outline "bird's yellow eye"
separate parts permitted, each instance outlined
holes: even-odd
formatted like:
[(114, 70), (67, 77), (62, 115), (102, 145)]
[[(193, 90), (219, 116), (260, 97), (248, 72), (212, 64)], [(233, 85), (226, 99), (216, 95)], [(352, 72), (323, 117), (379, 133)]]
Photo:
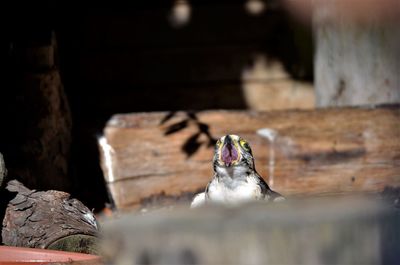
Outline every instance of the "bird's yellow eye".
[(221, 140), (219, 138), (216, 143), (217, 146), (220, 146), (221, 144)]
[(239, 144), (240, 142), (240, 144), (246, 151), (250, 150), (250, 146), (249, 145), (244, 139), (240, 139)]

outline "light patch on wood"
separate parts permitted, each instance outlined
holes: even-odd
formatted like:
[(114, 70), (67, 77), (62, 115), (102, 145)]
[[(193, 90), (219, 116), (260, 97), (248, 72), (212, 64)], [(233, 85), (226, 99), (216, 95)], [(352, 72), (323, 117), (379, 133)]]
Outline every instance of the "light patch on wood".
[(104, 164), (107, 170), (106, 171), (107, 182), (111, 183), (115, 181), (113, 166), (113, 159), (112, 155), (114, 152), (113, 148), (108, 143), (107, 139), (103, 136), (101, 136), (100, 138), (99, 136), (98, 142), (101, 148), (102, 153), (104, 158)]
[(269, 128), (263, 128), (258, 130), (257, 131), (257, 135), (258, 134), (267, 139), (268, 139), (269, 143), (269, 169), (269, 173), (268, 184), (272, 189), (274, 185), (274, 175), (275, 159), (275, 155), (274, 144), (275, 140), (278, 135), (277, 131)]
[(253, 66), (245, 68), (242, 72), (242, 89), (244, 97), (249, 108), (258, 111), (285, 109), (310, 109), (314, 108), (315, 97), (313, 87), (311, 83), (297, 81), (291, 78), (289, 74), (285, 70), (281, 62), (271, 60), (260, 54), (254, 57)]

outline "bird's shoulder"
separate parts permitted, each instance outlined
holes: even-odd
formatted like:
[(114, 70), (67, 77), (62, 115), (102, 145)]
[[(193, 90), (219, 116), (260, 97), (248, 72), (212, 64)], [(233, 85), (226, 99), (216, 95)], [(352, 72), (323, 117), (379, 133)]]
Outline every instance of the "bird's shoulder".
[(196, 208), (201, 206), (205, 204), (205, 200), (206, 200), (205, 196), (206, 196), (205, 192), (201, 192), (203, 193), (196, 194), (191, 203), (190, 208)]
[(269, 186), (261, 176), (256, 172), (255, 172), (253, 177), (254, 177), (261, 189), (262, 194), (264, 195), (266, 200), (271, 201), (278, 201), (285, 200), (285, 197), (279, 193), (271, 189)]

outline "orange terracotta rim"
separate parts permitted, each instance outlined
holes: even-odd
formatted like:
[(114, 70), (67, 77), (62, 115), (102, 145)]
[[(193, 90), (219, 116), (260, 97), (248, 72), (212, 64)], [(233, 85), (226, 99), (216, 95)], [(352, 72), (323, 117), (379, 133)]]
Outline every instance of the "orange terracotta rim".
[(43, 249), (27, 248), (20, 247), (0, 246), (0, 264), (2, 265), (11, 264), (9, 265), (36, 264), (50, 264), (55, 263), (60, 264), (101, 264), (101, 256), (80, 253), (52, 250)]

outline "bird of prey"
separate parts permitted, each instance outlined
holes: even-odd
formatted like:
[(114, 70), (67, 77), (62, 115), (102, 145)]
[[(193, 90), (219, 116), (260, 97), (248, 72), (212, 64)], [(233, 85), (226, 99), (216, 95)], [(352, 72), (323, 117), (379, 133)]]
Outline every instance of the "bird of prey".
[(191, 204), (191, 208), (195, 208), (208, 203), (214, 203), (228, 205), (236, 205), (242, 203), (256, 200), (277, 201), (281, 201), (285, 199), (282, 195), (270, 189), (268, 185), (256, 171), (254, 160), (251, 149), (248, 142), (241, 137), (236, 135), (227, 135), (220, 138), (215, 145), (215, 150), (213, 160), (213, 165), (214, 175), (212, 179), (208, 184), (204, 192), (197, 194), (194, 198)]

